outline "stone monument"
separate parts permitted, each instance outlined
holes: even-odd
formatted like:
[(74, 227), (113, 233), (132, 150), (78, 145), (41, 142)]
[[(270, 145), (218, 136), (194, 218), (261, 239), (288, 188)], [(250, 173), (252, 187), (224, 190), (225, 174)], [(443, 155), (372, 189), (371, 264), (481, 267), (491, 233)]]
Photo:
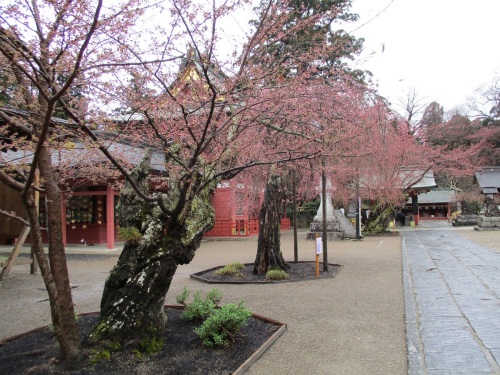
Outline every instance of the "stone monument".
[(466, 201), (457, 202), (457, 208), (462, 212), (455, 216), (452, 220), (452, 226), (473, 226), (478, 225), (479, 219), (479, 215), (472, 211)]
[(484, 216), (479, 217), (479, 220), (476, 227), (474, 227), (474, 230), (481, 231), (496, 231), (500, 230), (500, 211), (499, 206), (492, 198), (488, 197), (485, 200), (485, 211)]
[[(327, 237), (328, 241), (335, 240), (341, 240), (347, 238), (353, 239), (356, 238), (356, 231), (355, 227), (349, 219), (339, 210), (335, 210), (332, 203), (331, 194), (327, 188), (326, 197), (326, 203), (323, 203), (322, 194), (320, 194), (321, 201), (316, 215), (310, 225), (310, 230), (307, 234), (307, 239), (315, 239), (317, 235), (322, 237), (323, 229), (323, 204), (326, 204), (326, 213)], [(327, 187), (329, 187), (331, 183), (327, 182)]]

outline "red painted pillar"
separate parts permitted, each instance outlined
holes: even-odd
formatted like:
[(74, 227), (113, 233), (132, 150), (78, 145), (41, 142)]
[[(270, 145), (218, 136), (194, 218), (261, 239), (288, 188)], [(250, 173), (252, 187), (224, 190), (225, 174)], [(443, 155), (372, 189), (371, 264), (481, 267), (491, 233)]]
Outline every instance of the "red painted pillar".
[(107, 232), (107, 249), (114, 249), (115, 245), (115, 229), (114, 216), (115, 218), (114, 211), (114, 192), (111, 185), (107, 185), (106, 198), (106, 210)]
[(66, 219), (67, 221), (66, 212), (66, 207), (65, 198), (64, 194), (61, 194), (61, 214), (62, 228), (63, 246), (66, 247), (67, 243), (67, 228)]

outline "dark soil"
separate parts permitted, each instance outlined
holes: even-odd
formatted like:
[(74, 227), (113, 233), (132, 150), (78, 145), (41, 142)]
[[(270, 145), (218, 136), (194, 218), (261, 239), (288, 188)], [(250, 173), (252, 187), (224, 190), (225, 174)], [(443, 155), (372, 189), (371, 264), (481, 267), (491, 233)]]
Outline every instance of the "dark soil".
[[(54, 364), (58, 355), (58, 346), (55, 338), (47, 327), (0, 343), (0, 374), (7, 374), (11, 375), (20, 374), (118, 374), (122, 375), (139, 374), (207, 374), (221, 375), (230, 374), (240, 367), (263, 343), (269, 339), (280, 326), (254, 317), (250, 318), (247, 326), (242, 329), (229, 347), (218, 349), (208, 349), (203, 346), (201, 341), (194, 331), (196, 323), (183, 321), (180, 317), (181, 310), (166, 307), (165, 312), (168, 318), (167, 326), (164, 336), (164, 349), (159, 352), (140, 359), (128, 351), (112, 353), (110, 360), (103, 360), (94, 366), (88, 366), (78, 371), (63, 371)], [(82, 342), (87, 337), (91, 329), (97, 324), (98, 314), (89, 314), (81, 317), (78, 321), (82, 334)]]
[[(237, 277), (229, 276), (218, 276), (214, 272), (224, 266), (220, 266), (193, 274), (191, 277), (200, 281), (211, 283), (266, 283), (290, 281), (299, 281), (316, 279), (316, 266), (315, 262), (305, 262), (292, 262), (288, 263), (291, 268), (287, 271), (288, 275), (288, 279), (281, 281), (275, 281), (267, 279), (266, 274), (258, 275), (253, 274), (254, 263), (244, 265), (246, 266), (241, 271), (241, 276)], [(335, 264), (328, 264), (328, 270), (324, 271), (323, 263), (319, 263), (319, 278), (334, 277), (342, 266)]]

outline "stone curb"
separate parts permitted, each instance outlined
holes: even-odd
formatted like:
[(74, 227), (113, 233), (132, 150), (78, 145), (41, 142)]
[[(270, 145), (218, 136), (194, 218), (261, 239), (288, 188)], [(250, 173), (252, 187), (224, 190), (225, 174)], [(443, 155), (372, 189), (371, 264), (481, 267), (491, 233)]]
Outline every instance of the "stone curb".
[[(337, 267), (336, 272), (332, 275), (320, 275), (320, 277), (311, 276), (309, 277), (302, 277), (294, 279), (286, 280), (267, 280), (257, 281), (235, 280), (230, 280), (226, 281), (222, 280), (210, 280), (205, 278), (204, 279), (202, 275), (206, 273), (215, 271), (215, 270), (223, 268), (225, 266), (218, 266), (191, 274), (190, 278), (209, 284), (271, 284), (292, 282), (296, 282), (314, 280), (328, 278), (334, 278), (337, 274), (342, 269), (342, 265), (336, 264), (328, 263), (328, 265), (333, 267)], [(296, 263), (313, 263), (315, 262), (309, 261), (300, 261)], [(255, 263), (244, 263), (245, 266), (253, 265)], [(324, 264), (320, 262), (320, 265)]]
[(412, 282), (412, 276), (409, 264), (408, 254), (404, 236), (401, 242), (402, 254), (403, 278), (404, 306), (405, 306), (405, 326), (407, 346), (408, 375), (416, 375), (425, 374), (425, 366), (422, 354), (422, 344), (419, 332), (419, 322)]

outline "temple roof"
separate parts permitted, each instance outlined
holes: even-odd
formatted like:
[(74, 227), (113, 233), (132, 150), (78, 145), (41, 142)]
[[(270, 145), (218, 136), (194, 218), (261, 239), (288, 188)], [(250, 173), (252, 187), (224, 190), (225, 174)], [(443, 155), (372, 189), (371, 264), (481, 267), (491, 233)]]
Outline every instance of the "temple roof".
[(433, 189), (437, 187), (434, 177), (433, 171), (431, 170), (423, 171), (425, 170), (411, 169), (405, 168), (400, 171), (400, 177), (403, 183), (404, 188), (411, 190), (420, 192), (420, 191)]
[[(427, 192), (421, 193), (418, 197), (418, 204), (430, 204), (445, 203), (456, 202), (456, 194), (455, 190), (451, 189), (434, 189)], [(411, 198), (407, 200), (407, 204), (412, 202)]]
[[(151, 171), (154, 173), (167, 173), (165, 162), (165, 152), (149, 144), (131, 141), (125, 136), (110, 132), (96, 131), (95, 133), (101, 143), (106, 146), (112, 155), (121, 162), (135, 166), (140, 164), (140, 163), (148, 151), (152, 151), (151, 160)], [(89, 148), (82, 143), (78, 138), (73, 138), (66, 142), (62, 148), (51, 153), (52, 163), (56, 168), (63, 163), (65, 167), (76, 168), (83, 165), (97, 165), (108, 162), (105, 156), (94, 148)], [(4, 162), (16, 164), (30, 164), (34, 156), (32, 151), (17, 149), (5, 149), (2, 158)]]
[(189, 82), (196, 81), (203, 81), (207, 80), (203, 76), (206, 74), (210, 83), (216, 86), (219, 91), (220, 85), (224, 82), (225, 76), (220, 69), (200, 55), (197, 49), (190, 46), (185, 57), (181, 61), (179, 68), (179, 71), (175, 80), (170, 86), (170, 88), (174, 94), (182, 90), (182, 88), (189, 84)]
[(480, 171), (475, 172), (475, 176), (478, 183), (481, 189), (484, 194), (498, 194), (500, 191), (500, 166), (494, 166), (492, 167), (482, 167)]

